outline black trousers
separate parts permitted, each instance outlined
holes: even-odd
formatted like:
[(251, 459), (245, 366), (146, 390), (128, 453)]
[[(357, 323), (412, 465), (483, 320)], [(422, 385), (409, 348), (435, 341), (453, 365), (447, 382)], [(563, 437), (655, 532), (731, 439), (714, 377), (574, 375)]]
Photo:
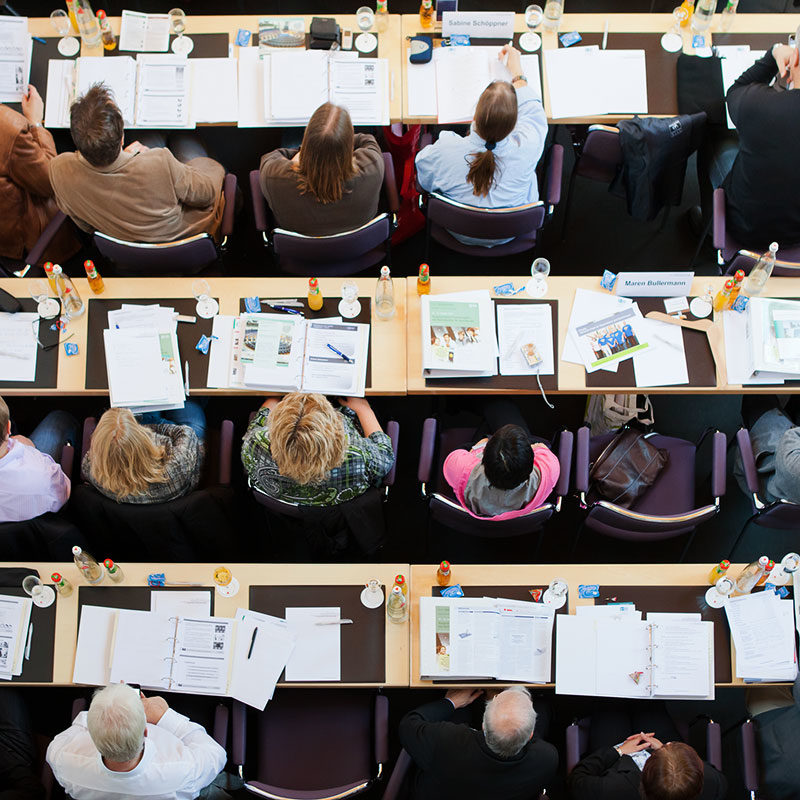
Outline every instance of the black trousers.
[(602, 702), (592, 713), (589, 752), (618, 744), (634, 733), (654, 733), (655, 737), (664, 743), (672, 741), (680, 741), (681, 737), (663, 702), (652, 700), (626, 702), (616, 701)]

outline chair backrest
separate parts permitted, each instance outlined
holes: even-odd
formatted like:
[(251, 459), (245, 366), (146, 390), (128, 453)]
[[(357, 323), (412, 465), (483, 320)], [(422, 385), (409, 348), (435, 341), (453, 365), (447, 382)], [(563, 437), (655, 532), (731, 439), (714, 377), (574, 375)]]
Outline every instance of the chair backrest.
[(28, 521), (0, 523), (0, 561), (44, 561), (65, 562), (72, 560), (72, 547), (76, 545), (90, 549), (86, 539), (78, 527), (61, 513), (47, 513)]
[(498, 520), (493, 518), (481, 519), (473, 517), (457, 503), (440, 494), (433, 494), (430, 500), (429, 512), (431, 519), (454, 531), (483, 538), (501, 538), (525, 535), (539, 531), (542, 526), (555, 513), (555, 505), (546, 503), (527, 514), (509, 519)]
[[(772, 275), (778, 277), (800, 277), (800, 246), (781, 251), (782, 258), (776, 260)], [(727, 268), (726, 274), (731, 275), (741, 268), (747, 275), (762, 254), (744, 249), (740, 249)]]
[(588, 133), (575, 166), (575, 173), (587, 178), (603, 182), (609, 183), (615, 178), (623, 159), (618, 128), (602, 125), (593, 125), (588, 128)]
[(103, 256), (115, 263), (117, 274), (128, 276), (163, 276), (171, 274), (195, 274), (217, 259), (218, 255), (213, 238), (208, 233), (203, 233), (173, 242), (165, 243), (138, 243), (125, 241), (98, 232), (94, 234), (94, 243)]
[(540, 229), (543, 225), (546, 217), (546, 205), (541, 201), (514, 208), (485, 209), (467, 205), (447, 198), (437, 193), (432, 193), (427, 199), (427, 216), (431, 222), (455, 233), (486, 239), (510, 238), (524, 235)]

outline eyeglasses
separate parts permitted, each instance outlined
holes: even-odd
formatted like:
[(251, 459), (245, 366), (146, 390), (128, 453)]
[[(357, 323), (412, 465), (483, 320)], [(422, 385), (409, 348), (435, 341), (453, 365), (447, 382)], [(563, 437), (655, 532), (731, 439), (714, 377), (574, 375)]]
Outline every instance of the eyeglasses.
[(39, 327), (40, 319), (32, 320), (32, 333), (40, 349), (45, 352), (49, 351), (57, 347), (62, 343), (74, 337), (74, 332), (52, 343), (45, 345), (40, 339), (38, 334), (39, 332)]

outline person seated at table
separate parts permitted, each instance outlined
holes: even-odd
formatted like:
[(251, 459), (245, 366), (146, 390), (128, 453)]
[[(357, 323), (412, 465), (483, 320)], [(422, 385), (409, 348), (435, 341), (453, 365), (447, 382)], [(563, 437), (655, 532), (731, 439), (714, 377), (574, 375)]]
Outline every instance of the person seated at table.
[[(592, 715), (589, 750), (593, 751), (576, 765), (566, 779), (570, 800), (724, 800), (728, 789), (725, 777), (711, 765), (702, 761), (692, 747), (679, 741), (680, 736), (663, 702), (647, 700), (622, 706), (617, 702), (613, 708)], [(631, 730), (644, 732), (630, 734)]]
[(559, 477), (560, 467), (558, 459), (543, 442), (530, 434), (524, 419), (515, 405), (511, 401), (498, 400), (490, 402), (484, 409), (485, 425), (492, 435), (480, 439), (469, 449), (457, 449), (448, 454), (443, 465), (444, 476), (462, 506), (474, 517), (490, 517), (500, 520), (524, 515), (542, 504), (550, 494)]
[(340, 504), (363, 494), (371, 487), (378, 487), (395, 462), (390, 438), (382, 429), (367, 400), (363, 398), (339, 398), (340, 409), (335, 409), (323, 395), (293, 392), (280, 399), (268, 398), (251, 422), (243, 439), (242, 460), (251, 484), (273, 498), (304, 505), (329, 506)]
[(335, 234), (360, 227), (376, 216), (384, 172), (384, 162), (377, 140), (371, 134), (355, 134), (348, 109), (325, 102), (312, 115), (307, 126), (299, 149), (279, 148), (263, 156), (260, 165), (260, 186), (278, 227), (302, 234), (319, 236)]
[(205, 415), (203, 409), (191, 400), (186, 400), (184, 409), (142, 414), (136, 418), (128, 408), (111, 408), (102, 415), (91, 437), (90, 448), (82, 461), (82, 477), (104, 495), (120, 503), (142, 504), (161, 503), (186, 495), (197, 488), (201, 476), (204, 454)]
[(123, 117), (109, 89), (104, 84), (95, 84), (70, 107), (70, 131), (78, 152), (63, 153), (52, 160), (49, 173), (58, 206), (85, 232), (97, 231), (124, 240), (139, 242), (169, 242), (205, 232), (217, 237), (224, 208), (223, 184), (225, 171), (221, 164), (207, 157), (197, 141), (192, 145), (180, 142), (183, 152), (176, 147), (177, 157), (165, 147), (148, 147), (135, 140), (123, 149), (124, 128)]
[(465, 711), (484, 691), (470, 688), (449, 690), (443, 698), (426, 704), (406, 714), (400, 723), (399, 740), (416, 765), (412, 796), (416, 800), (459, 800), (463, 798), (479, 798), (486, 800), (530, 800), (550, 785), (556, 774), (558, 755), (555, 747), (542, 739), (544, 715), (537, 714), (528, 690), (520, 685), (498, 692), (486, 705), (480, 731), (466, 725)]
[[(0, 258), (18, 261), (34, 246), (38, 238), (58, 210), (54, 199), (48, 171), (49, 163), (56, 155), (56, 148), (51, 134), (43, 127), (44, 107), (41, 96), (33, 85), (28, 85), (28, 93), (21, 99), (22, 114), (0, 103)], [(45, 258), (55, 261), (64, 261), (78, 250), (78, 243), (67, 229), (62, 228), (47, 248)]]
[[(463, 137), (451, 131), (442, 131), (437, 141), (421, 150), (416, 157), (417, 180), (425, 191), (438, 193), (461, 203), (482, 208), (510, 208), (535, 202), (539, 199), (536, 166), (542, 154), (547, 133), (547, 119), (541, 101), (529, 86), (521, 65), (520, 52), (506, 44), (499, 53), (499, 58), (506, 56), (512, 82), (494, 81), (482, 93), (477, 103), (474, 119), (469, 134)], [(508, 242), (512, 239), (491, 240), (450, 233), (463, 243), (490, 247)]]
[(20, 435), (11, 435), (11, 424), (9, 408), (0, 396), (0, 522), (16, 522), (32, 519), (45, 513), (58, 511), (70, 497), (71, 483), (55, 459), (60, 458), (64, 445), (77, 442), (79, 433), (79, 425), (76, 419), (64, 411), (51, 411), (34, 430), (30, 438)]
[(225, 751), (201, 726), (170, 708), (162, 696), (146, 697), (130, 686), (118, 683), (97, 690), (87, 711), (79, 713), (69, 728), (55, 736), (47, 750), (46, 759), (57, 781), (73, 800), (108, 800), (112, 798), (151, 798), (161, 800), (187, 800), (198, 797), (213, 796), (214, 787), (209, 786), (224, 767), (227, 757)]
[(0, 709), (0, 800), (45, 800), (45, 790), (39, 776), (35, 771), (38, 751), (31, 725), (30, 716), (21, 694), (12, 688), (4, 687)]

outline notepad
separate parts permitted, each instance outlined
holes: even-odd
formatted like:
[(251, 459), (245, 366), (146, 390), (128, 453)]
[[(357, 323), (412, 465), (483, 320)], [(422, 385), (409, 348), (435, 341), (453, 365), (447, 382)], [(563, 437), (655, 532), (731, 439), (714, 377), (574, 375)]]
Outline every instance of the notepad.
[(285, 618), (289, 629), (296, 638), (295, 646), (287, 663), (285, 676), (287, 681), (341, 681), (341, 626), (337, 624), (317, 624), (326, 622), (334, 623), (340, 619), (340, 607), (302, 607), (285, 609)]
[(38, 351), (38, 347), (33, 328), (34, 324), (38, 325), (38, 313), (18, 312), (14, 313), (0, 312), (0, 376), (6, 381), (34, 382), (35, 378)]

